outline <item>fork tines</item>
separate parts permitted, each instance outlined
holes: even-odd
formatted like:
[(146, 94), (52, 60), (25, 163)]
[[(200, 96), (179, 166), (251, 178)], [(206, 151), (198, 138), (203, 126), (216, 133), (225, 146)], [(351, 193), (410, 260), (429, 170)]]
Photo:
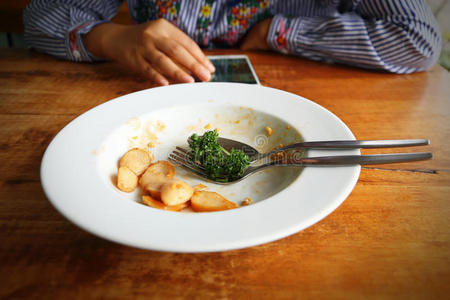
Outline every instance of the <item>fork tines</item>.
[(175, 150), (170, 154), (168, 159), (172, 162), (183, 168), (187, 171), (191, 172), (201, 177), (206, 178), (207, 178), (207, 174), (205, 172), (204, 168), (199, 165), (193, 161), (191, 159), (190, 152), (180, 147), (176, 147), (177, 151)]

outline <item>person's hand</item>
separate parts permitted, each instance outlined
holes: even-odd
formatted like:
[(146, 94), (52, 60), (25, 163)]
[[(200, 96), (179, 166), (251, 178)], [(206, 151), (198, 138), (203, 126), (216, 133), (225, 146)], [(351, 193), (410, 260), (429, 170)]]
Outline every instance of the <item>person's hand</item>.
[(85, 37), (84, 41), (87, 48), (93, 55), (117, 61), (131, 70), (142, 74), (159, 85), (168, 85), (169, 81), (186, 83), (194, 82), (193, 75), (203, 81), (209, 81), (215, 66), (207, 59), (197, 44), (189, 37), (175, 26), (162, 18), (139, 25), (122, 25), (111, 23), (103, 23), (93, 28)]
[(240, 47), (243, 50), (270, 50), (269, 46), (267, 43), (267, 38), (269, 31), (272, 18), (264, 20), (253, 26), (243, 40)]

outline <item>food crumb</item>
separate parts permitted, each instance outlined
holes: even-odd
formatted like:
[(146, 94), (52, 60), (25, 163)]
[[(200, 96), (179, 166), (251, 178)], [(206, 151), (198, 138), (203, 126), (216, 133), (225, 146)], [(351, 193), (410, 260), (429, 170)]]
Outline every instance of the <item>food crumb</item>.
[(274, 132), (274, 131), (271, 127), (267, 126), (265, 128), (267, 135), (267, 136), (271, 136)]
[(166, 126), (163, 122), (159, 121), (157, 121), (156, 126), (157, 126), (157, 130), (161, 132), (165, 130), (164, 129), (166, 128)]
[(211, 124), (209, 123), (203, 127), (206, 129), (210, 129), (211, 128)]
[(245, 206), (249, 205), (253, 203), (252, 199), (248, 197), (247, 197), (241, 202), (241, 206)]
[(207, 188), (208, 187), (202, 184), (198, 184), (193, 187), (193, 188), (195, 191), (202, 190)]
[(238, 124), (240, 123), (240, 120), (236, 120), (235, 123)]

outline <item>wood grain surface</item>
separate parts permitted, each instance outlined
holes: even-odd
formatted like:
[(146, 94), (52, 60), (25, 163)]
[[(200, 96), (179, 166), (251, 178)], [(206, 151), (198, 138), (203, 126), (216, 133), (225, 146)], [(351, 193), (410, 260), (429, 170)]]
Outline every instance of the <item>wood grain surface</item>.
[[(40, 182), (39, 172), (42, 155), (53, 137), (71, 120), (97, 105), (121, 95), (151, 87), (147, 81), (123, 70), (113, 63), (86, 64), (66, 62), (24, 50), (0, 49), (0, 299), (287, 299), (448, 299), (450, 286), (450, 74), (436, 65), (431, 71), (407, 75), (395, 75), (309, 61), (303, 59), (262, 52), (247, 52), (263, 85), (285, 90), (313, 100), (333, 112), (346, 123), (358, 139), (430, 138), (431, 146), (394, 151), (433, 151), (434, 160), (363, 168), (355, 189), (340, 207), (320, 222), (292, 236), (260, 246), (227, 252), (199, 254), (182, 254), (147, 251), (116, 244), (87, 233), (69, 222), (56, 211), (45, 197)], [(241, 53), (236, 51), (221, 50), (207, 53), (212, 54)]]

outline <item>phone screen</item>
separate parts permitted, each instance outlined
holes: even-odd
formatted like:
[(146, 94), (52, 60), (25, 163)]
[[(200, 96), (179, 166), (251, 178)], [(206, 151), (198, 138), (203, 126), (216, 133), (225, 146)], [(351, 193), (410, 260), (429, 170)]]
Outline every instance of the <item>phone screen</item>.
[(253, 69), (248, 58), (243, 55), (239, 56), (233, 55), (228, 56), (210, 56), (208, 57), (213, 64), (215, 66), (216, 70), (212, 77), (210, 81), (213, 82), (232, 82), (252, 84), (259, 84), (259, 81)]

